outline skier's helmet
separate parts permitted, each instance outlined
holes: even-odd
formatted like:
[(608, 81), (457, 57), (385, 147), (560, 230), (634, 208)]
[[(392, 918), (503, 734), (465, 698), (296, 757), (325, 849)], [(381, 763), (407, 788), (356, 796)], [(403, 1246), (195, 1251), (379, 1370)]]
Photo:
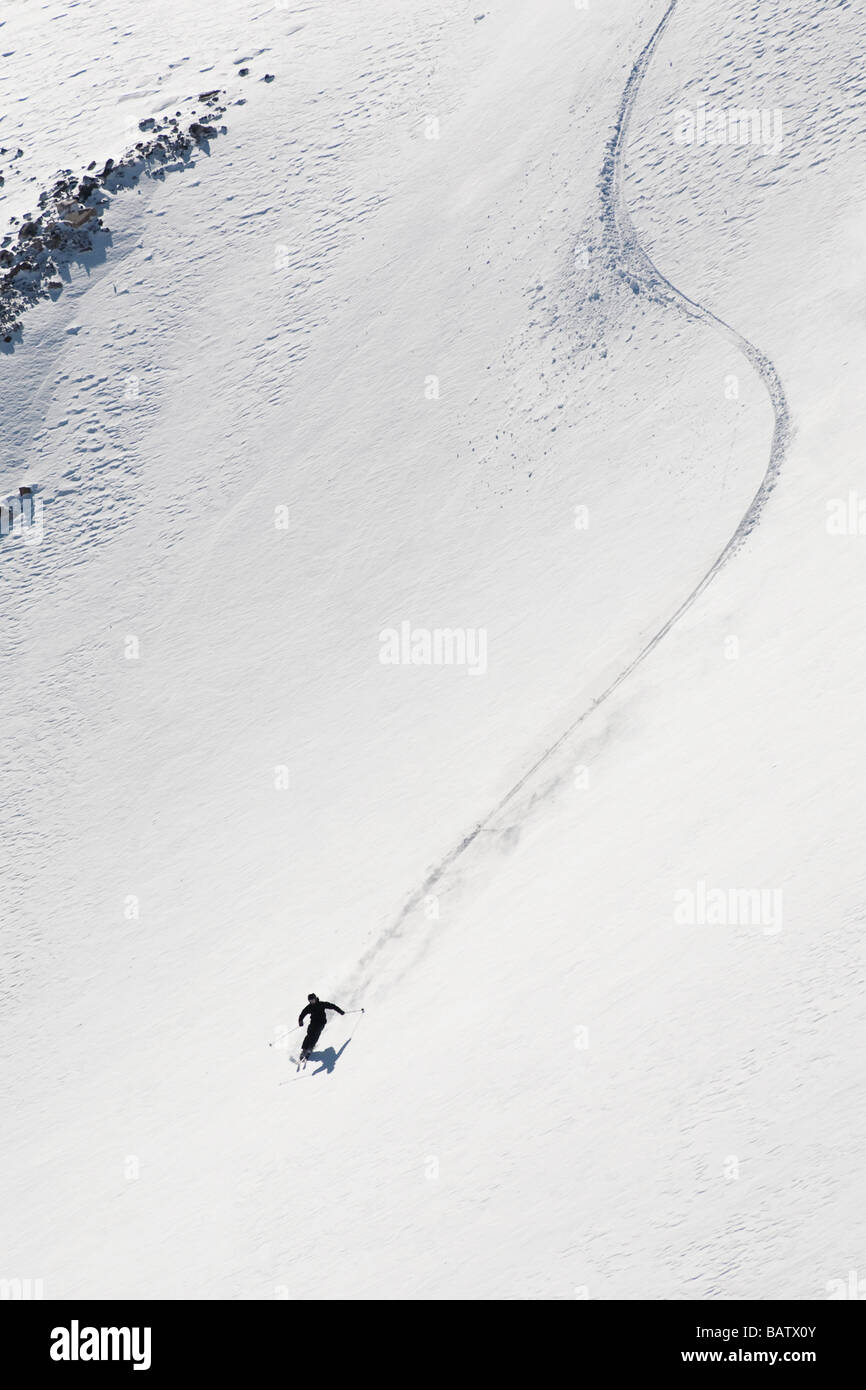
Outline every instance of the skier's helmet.
[(311, 992), (308, 996), (308, 1002), (317, 1002), (317, 995)]

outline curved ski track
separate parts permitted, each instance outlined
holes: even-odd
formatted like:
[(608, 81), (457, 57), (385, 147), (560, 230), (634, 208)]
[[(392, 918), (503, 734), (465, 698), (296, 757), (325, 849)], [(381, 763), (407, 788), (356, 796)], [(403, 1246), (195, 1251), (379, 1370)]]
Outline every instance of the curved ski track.
[(391, 942), (402, 937), (406, 922), (483, 832), (494, 832), (494, 822), (583, 722), (618, 689), (647, 658), (706, 589), (756, 525), (777, 478), (790, 437), (790, 414), (781, 380), (771, 360), (729, 324), (685, 295), (659, 271), (637, 237), (623, 195), (624, 151), (628, 129), (639, 90), (659, 42), (677, 8), (678, 0), (671, 0), (667, 9), (629, 72), (600, 182), (604, 242), (617, 267), (626, 271), (651, 297), (711, 326), (731, 340), (762, 378), (773, 408), (775, 420), (767, 469), (744, 515), (719, 555), (683, 601), (621, 672), (544, 751), (488, 813), (430, 872), (421, 886), (411, 895), (394, 921), (361, 956), (348, 987), (359, 992), (371, 984), (371, 967)]

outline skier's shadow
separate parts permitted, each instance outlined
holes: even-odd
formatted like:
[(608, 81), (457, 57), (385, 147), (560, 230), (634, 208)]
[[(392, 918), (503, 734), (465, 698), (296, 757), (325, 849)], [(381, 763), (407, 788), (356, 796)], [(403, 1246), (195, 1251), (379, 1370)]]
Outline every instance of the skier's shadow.
[(311, 1075), (317, 1075), (323, 1072), (332, 1073), (337, 1062), (346, 1049), (351, 1040), (351, 1036), (344, 1042), (338, 1053), (333, 1047), (329, 1047), (319, 1052), (311, 1052), (308, 1059), (322, 1063)]

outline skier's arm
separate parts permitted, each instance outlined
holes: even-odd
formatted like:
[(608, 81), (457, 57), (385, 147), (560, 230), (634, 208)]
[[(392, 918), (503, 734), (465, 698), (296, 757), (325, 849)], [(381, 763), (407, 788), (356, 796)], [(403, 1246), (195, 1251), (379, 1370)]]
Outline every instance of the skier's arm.
[(302, 1026), (304, 1021), (306, 1017), (311, 1011), (311, 1006), (308, 1004), (303, 1010), (300, 1015), (298, 1022), (298, 1026)]
[(345, 1011), (344, 1011), (338, 1006), (332, 1003), (326, 1003), (322, 1003), (324, 1008), (334, 1010), (340, 1014), (343, 1015)]

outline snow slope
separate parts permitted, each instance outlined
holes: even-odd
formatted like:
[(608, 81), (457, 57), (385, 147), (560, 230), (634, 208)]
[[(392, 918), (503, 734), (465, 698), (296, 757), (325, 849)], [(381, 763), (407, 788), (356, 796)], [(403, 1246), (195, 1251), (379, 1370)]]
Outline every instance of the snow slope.
[[(4, 1277), (42, 1277), (48, 1296), (445, 1298), (817, 1297), (863, 1259), (863, 1219), (854, 1193), (863, 1109), (855, 1052), (863, 1024), (858, 782), (864, 537), (827, 533), (827, 501), (862, 486), (856, 138), (863, 116), (855, 72), (864, 23), (851, 6), (757, 3), (734, 22), (705, 2), (571, 8), (498, 0), (484, 14), (455, 0), (423, 6), (376, 0), (364, 15), (342, 0), (327, 7), (187, 7), (9, 6), (15, 102), (0, 131), (24, 153), (2, 191), (13, 216), (55, 171), (113, 155), (135, 122), (218, 84), (227, 88), (229, 133), (187, 170), (114, 199), (110, 247), (25, 320), (23, 344), (3, 356), (3, 492), (34, 481), (44, 502), (42, 543), (3, 538), (6, 760), (2, 805)], [(699, 100), (792, 111), (781, 150), (677, 145), (673, 113)], [(380, 632), (403, 624), (486, 633), (485, 670), (381, 664)], [(324, 1069), (295, 1080), (282, 1042), (309, 990), (367, 1013), (328, 1026)], [(782, 895), (775, 921), (680, 926), (675, 904), (699, 884)], [(628, 123), (615, 138), (630, 71), (644, 50)], [(613, 142), (617, 189), (600, 175)]]

